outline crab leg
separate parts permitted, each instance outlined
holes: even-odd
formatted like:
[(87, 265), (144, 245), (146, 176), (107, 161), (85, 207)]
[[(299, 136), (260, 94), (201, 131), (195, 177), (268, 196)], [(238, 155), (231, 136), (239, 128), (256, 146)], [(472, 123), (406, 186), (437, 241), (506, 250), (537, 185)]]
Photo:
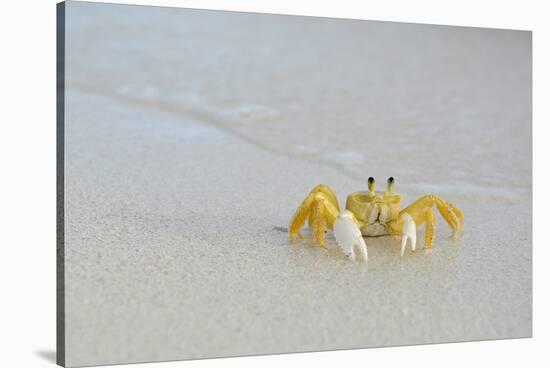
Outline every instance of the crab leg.
[(309, 217), (308, 224), (314, 231), (316, 238), (318, 244), (323, 248), (325, 239), (324, 231), (325, 227), (332, 229), (335, 220), (339, 212), (339, 206), (334, 192), (326, 185), (321, 184), (314, 187), (295, 212), (291, 219), (289, 227), (289, 240), (292, 241), (297, 234), (301, 238), (300, 230)]
[[(464, 220), (462, 212), (455, 207), (450, 203), (445, 201), (439, 197), (434, 195), (427, 195), (422, 197), (406, 208), (402, 210), (399, 217), (402, 228), (402, 237), (401, 254), (402, 256), (406, 245), (406, 240), (410, 238), (413, 251), (415, 250), (416, 242), (416, 227), (425, 224), (425, 247), (430, 248), (434, 239), (435, 227), (435, 222), (434, 218), (433, 207), (437, 208), (439, 213), (451, 228), (454, 234), (462, 228)], [(414, 237), (411, 236), (414, 228)]]
[(425, 215), (426, 219), (425, 223), (425, 227), (424, 246), (427, 248), (431, 248), (434, 239), (435, 231), (435, 222), (434, 213), (432, 208), (428, 209), (430, 210), (427, 210)]
[(293, 242), (292, 241), (297, 234), (299, 238), (303, 238), (300, 231), (305, 221), (310, 214), (315, 197), (311, 192), (302, 202), (293, 215), (291, 219), (288, 232), (289, 232), (289, 241)]

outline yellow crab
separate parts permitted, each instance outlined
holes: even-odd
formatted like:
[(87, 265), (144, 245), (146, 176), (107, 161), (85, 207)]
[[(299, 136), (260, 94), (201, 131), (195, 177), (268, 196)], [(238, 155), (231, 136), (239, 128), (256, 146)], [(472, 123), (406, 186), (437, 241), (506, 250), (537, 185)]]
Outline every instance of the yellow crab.
[(375, 192), (374, 188), (375, 180), (371, 176), (368, 180), (368, 191), (361, 191), (349, 194), (346, 201), (346, 209), (340, 212), (339, 205), (335, 194), (327, 185), (320, 184), (314, 187), (298, 208), (292, 217), (288, 230), (290, 242), (297, 235), (302, 238), (300, 231), (307, 218), (309, 227), (313, 229), (318, 246), (324, 247), (325, 241), (325, 228), (333, 230), (337, 241), (348, 257), (355, 259), (354, 246), (358, 246), (366, 262), (367, 252), (362, 236), (368, 237), (390, 235), (401, 235), (401, 256), (403, 256), (408, 238), (410, 241), (412, 250), (416, 250), (416, 230), (418, 226), (425, 224), (424, 247), (431, 248), (434, 238), (435, 224), (433, 207), (435, 206), (440, 214), (450, 226), (454, 234), (462, 228), (464, 220), (462, 212), (448, 202), (435, 195), (427, 195), (418, 199), (409, 206), (401, 210), (400, 205), (400, 196), (392, 192), (395, 178), (391, 177), (387, 180), (387, 189), (383, 192)]

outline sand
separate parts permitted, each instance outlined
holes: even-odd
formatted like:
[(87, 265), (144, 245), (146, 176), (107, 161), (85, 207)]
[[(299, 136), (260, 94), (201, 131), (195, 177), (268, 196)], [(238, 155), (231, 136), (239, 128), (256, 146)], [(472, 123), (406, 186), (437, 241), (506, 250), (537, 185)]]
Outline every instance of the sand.
[[(66, 363), (71, 366), (403, 345), (523, 337), (532, 335), (532, 278), (531, 33), (515, 31), (427, 26), (69, 2), (67, 8), (65, 213)], [(368, 238), (369, 265), (347, 261), (328, 233), (328, 251), (317, 248), (305, 232), (306, 240), (289, 246), (285, 229), (296, 206), (313, 186), (321, 182), (333, 187), (342, 205), (348, 193), (365, 189), (369, 175), (381, 182), (393, 175), (404, 205), (424, 194), (436, 193), (463, 210), (466, 220), (464, 233), (454, 239), (444, 221), (438, 215), (435, 244), (432, 251), (421, 249), (399, 258), (399, 238)]]

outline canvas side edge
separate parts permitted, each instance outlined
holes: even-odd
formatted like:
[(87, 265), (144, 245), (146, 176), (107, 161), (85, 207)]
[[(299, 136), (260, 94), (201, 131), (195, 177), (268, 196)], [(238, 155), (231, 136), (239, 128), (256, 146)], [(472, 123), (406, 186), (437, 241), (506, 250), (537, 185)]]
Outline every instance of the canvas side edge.
[(57, 199), (56, 220), (56, 326), (56, 363), (61, 366), (65, 366), (65, 267), (64, 263), (65, 259), (65, 242), (64, 235), (65, 231), (64, 210), (64, 172), (65, 156), (64, 152), (65, 118), (65, 2), (56, 3), (56, 97), (56, 195)]

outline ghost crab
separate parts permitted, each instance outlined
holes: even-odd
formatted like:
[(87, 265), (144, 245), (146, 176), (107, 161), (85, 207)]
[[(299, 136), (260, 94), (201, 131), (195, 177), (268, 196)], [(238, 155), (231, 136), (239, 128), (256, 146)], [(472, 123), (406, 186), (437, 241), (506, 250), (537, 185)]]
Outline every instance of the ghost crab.
[(296, 236), (302, 237), (300, 231), (307, 218), (309, 226), (313, 230), (317, 244), (323, 248), (325, 244), (325, 228), (333, 230), (337, 242), (342, 248), (346, 256), (354, 260), (355, 256), (354, 248), (358, 247), (362, 254), (365, 261), (367, 260), (367, 248), (362, 237), (372, 237), (390, 235), (401, 235), (401, 256), (403, 256), (408, 239), (414, 252), (416, 248), (416, 231), (418, 226), (425, 225), (424, 248), (431, 248), (433, 242), (435, 229), (434, 206), (443, 218), (447, 222), (454, 234), (462, 228), (464, 220), (462, 212), (448, 202), (435, 195), (425, 195), (404, 209), (400, 209), (400, 194), (393, 194), (394, 178), (390, 177), (387, 181), (387, 186), (385, 192), (374, 192), (375, 180), (371, 176), (368, 180), (368, 191), (361, 191), (349, 194), (346, 201), (345, 210), (341, 211), (335, 194), (328, 186), (321, 184), (314, 187), (295, 212), (291, 219), (288, 231), (291, 243)]

